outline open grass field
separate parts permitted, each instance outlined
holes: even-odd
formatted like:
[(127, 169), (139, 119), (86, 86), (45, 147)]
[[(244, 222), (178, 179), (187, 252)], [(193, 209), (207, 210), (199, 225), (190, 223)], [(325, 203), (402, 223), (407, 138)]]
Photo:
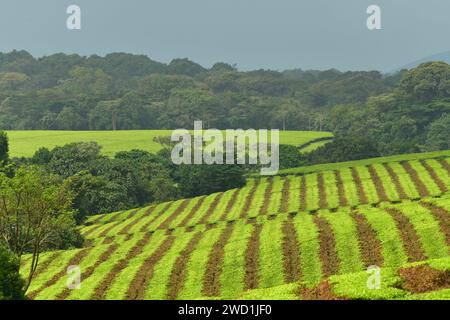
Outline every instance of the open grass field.
[[(172, 130), (142, 130), (140, 131), (7, 131), (10, 143), (10, 157), (29, 157), (33, 155), (35, 151), (42, 147), (52, 148), (74, 142), (84, 142), (97, 141), (102, 147), (102, 153), (108, 156), (112, 156), (119, 151), (128, 151), (134, 149), (139, 149), (148, 151), (154, 153), (160, 150), (164, 146), (152, 140), (156, 137), (161, 136), (171, 136)], [(327, 132), (303, 131), (284, 131), (280, 133), (280, 143), (298, 146), (306, 144), (308, 142), (325, 137), (332, 137), (332, 134)], [(312, 144), (307, 149), (311, 150), (320, 144)]]
[[(189, 199), (184, 199), (143, 208), (91, 217), (80, 230), (87, 240), (85, 246), (80, 249), (44, 253), (28, 294), (33, 299), (200, 299), (208, 298), (237, 299), (449, 299), (450, 281), (450, 157), (444, 152), (410, 156), (408, 160), (372, 161), (353, 162), (349, 165), (310, 173), (249, 180), (245, 188)], [(81, 290), (68, 290), (66, 268), (77, 264), (82, 270)], [(365, 270), (372, 265), (381, 267), (381, 287), (377, 290), (369, 290), (366, 285), (369, 275)], [(28, 262), (26, 257), (22, 262), (26, 266)]]

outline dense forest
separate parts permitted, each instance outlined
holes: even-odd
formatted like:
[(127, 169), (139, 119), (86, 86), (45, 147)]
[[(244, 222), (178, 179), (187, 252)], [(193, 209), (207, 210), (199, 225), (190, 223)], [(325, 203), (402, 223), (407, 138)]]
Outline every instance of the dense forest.
[(156, 62), (145, 56), (114, 52), (104, 57), (57, 54), (36, 59), (25, 51), (14, 51), (9, 53), (0, 53), (0, 130), (106, 130), (191, 128), (195, 120), (203, 120), (205, 127), (226, 128), (278, 128), (284, 130), (330, 130), (345, 143), (356, 138), (361, 139), (352, 144), (371, 144), (378, 154), (382, 155), (449, 148), (450, 66), (442, 62), (426, 63), (412, 70), (403, 70), (395, 74), (384, 75), (379, 72), (342, 72), (333, 69), (324, 71), (287, 70), (282, 72), (266, 70), (243, 72), (231, 65), (219, 62), (209, 69), (187, 59), (176, 59), (168, 64)]
[(187, 59), (177, 59), (167, 64), (156, 62), (145, 56), (120, 53), (110, 54), (104, 57), (57, 54), (36, 59), (24, 50), (0, 54), (0, 129), (87, 130), (166, 129), (192, 127), (194, 119), (202, 119), (206, 126), (220, 128), (275, 128), (295, 130), (329, 130), (325, 116), (330, 107), (339, 104), (364, 103), (368, 97), (390, 92), (400, 78), (400, 74), (384, 77), (378, 72), (340, 72), (336, 70), (318, 71), (291, 70), (282, 72), (263, 70), (240, 72), (233, 66), (223, 63), (217, 63), (209, 70)]

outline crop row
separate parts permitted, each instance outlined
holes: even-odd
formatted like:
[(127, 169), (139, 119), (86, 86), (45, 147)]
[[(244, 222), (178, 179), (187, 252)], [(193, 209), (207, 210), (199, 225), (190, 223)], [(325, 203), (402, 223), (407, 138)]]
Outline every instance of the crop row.
[[(256, 219), (250, 216), (232, 221), (220, 221), (215, 224), (201, 227), (169, 229), (155, 228), (151, 233), (141, 227), (149, 221), (142, 221), (132, 227), (137, 229), (131, 237), (126, 234), (120, 234), (119, 224), (109, 231), (117, 233), (115, 237), (106, 236), (81, 249), (59, 252), (50, 252), (43, 255), (42, 263), (30, 288), (30, 297), (40, 299), (185, 299), (215, 296), (225, 298), (232, 298), (248, 290), (273, 287), (292, 282), (303, 281), (312, 287), (320, 282), (325, 276), (358, 272), (373, 264), (386, 267), (394, 267), (418, 260), (441, 258), (449, 255), (450, 245), (450, 198), (446, 197), (422, 200), (418, 202), (406, 201), (400, 204), (382, 203), (377, 207), (363, 206), (356, 208), (346, 207), (334, 212), (327, 210), (320, 210), (313, 215), (305, 212), (259, 215)], [(157, 215), (160, 223), (166, 221), (181, 205), (187, 213), (197, 202), (189, 203), (177, 202), (135, 212), (120, 213), (120, 216), (134, 214), (134, 218), (145, 215), (148, 210), (153, 212), (166, 210), (167, 214)], [(66, 268), (72, 265), (78, 265), (82, 272), (81, 290), (66, 290), (67, 279)], [(264, 192), (258, 183), (249, 187), (257, 192)], [(213, 204), (216, 197), (196, 199)], [(104, 232), (96, 229), (90, 236)]]
[(276, 177), (250, 180), (246, 187), (200, 197), (175, 201), (137, 210), (132, 210), (94, 217), (89, 222), (89, 226), (83, 228), (83, 234), (86, 238), (98, 241), (104, 238), (129, 235), (138, 232), (162, 229), (172, 230), (193, 228), (198, 225), (212, 225), (225, 221), (234, 221), (238, 219), (258, 217), (281, 213), (327, 209), (337, 210), (342, 207), (353, 207), (366, 204), (377, 204), (385, 202), (395, 203), (410, 199), (416, 200), (429, 196), (438, 196), (448, 191), (450, 187), (450, 174), (447, 160), (414, 161), (402, 163), (379, 164), (342, 169), (338, 171), (328, 171), (300, 176)]

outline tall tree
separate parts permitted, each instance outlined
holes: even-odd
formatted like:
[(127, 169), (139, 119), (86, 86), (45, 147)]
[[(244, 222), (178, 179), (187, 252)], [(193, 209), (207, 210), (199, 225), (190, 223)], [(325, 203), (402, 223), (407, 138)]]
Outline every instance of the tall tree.
[(6, 162), (8, 158), (9, 150), (8, 138), (6, 132), (2, 131), (0, 131), (0, 166), (1, 164)]
[(75, 229), (74, 213), (71, 208), (73, 195), (65, 184), (59, 184), (57, 178), (48, 175), (35, 167), (22, 167), (16, 171), (14, 177), (9, 177), (0, 172), (0, 236), (3, 244), (20, 259), (24, 253), (32, 251), (31, 263), (24, 290), (26, 292), (31, 282), (39, 262), (40, 253), (49, 246), (63, 233)]

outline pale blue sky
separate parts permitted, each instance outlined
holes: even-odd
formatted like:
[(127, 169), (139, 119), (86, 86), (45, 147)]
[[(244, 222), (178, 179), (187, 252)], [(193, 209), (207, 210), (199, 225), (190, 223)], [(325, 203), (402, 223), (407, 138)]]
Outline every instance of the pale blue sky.
[[(172, 59), (187, 57), (207, 67), (219, 61), (235, 64), (242, 70), (263, 68), (281, 70), (290, 68), (315, 69), (325, 69), (333, 67), (343, 70), (368, 69), (391, 70), (428, 55), (450, 50), (450, 0), (219, 0), (2, 0), (0, 6), (0, 51), (9, 51), (13, 49), (26, 49), (36, 56), (48, 55), (57, 52), (103, 55), (112, 52), (143, 53), (160, 62), (168, 62)], [(366, 27), (366, 9), (371, 3), (381, 6), (383, 31), (369, 31)], [(66, 29), (66, 7), (71, 4), (78, 4), (82, 10), (82, 31), (70, 31)]]

